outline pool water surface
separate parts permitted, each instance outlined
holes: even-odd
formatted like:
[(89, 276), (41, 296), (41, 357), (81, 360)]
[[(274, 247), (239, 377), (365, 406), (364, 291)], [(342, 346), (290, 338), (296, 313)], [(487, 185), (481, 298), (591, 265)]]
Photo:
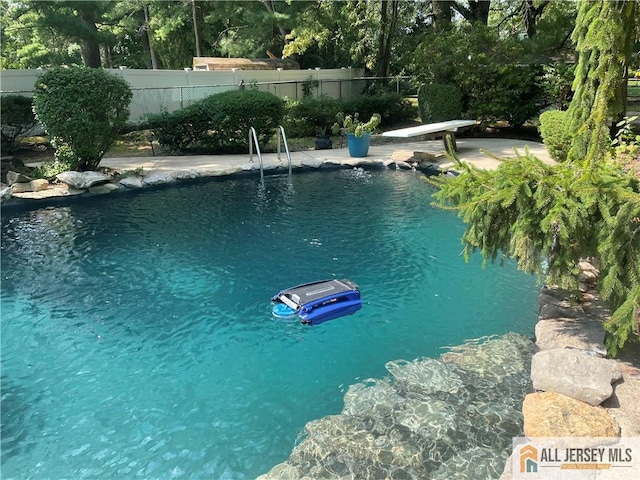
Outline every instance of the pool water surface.
[[(385, 377), (387, 361), (435, 356), (466, 339), (511, 331), (531, 335), (537, 314), (535, 279), (517, 271), (513, 263), (481, 269), (481, 258), (464, 263), (460, 238), (465, 227), (455, 214), (430, 207), (432, 190), (415, 172), (354, 170), (304, 173), (289, 177), (240, 177), (144, 192), (91, 198), (61, 206), (27, 210), (5, 209), (2, 215), (2, 446), (2, 478), (192, 478), (253, 479), (287, 458), (306, 422), (341, 411), (348, 386), (370, 377)], [(278, 291), (297, 284), (328, 278), (349, 278), (361, 287), (363, 306), (357, 313), (312, 327), (273, 318), (269, 299)]]

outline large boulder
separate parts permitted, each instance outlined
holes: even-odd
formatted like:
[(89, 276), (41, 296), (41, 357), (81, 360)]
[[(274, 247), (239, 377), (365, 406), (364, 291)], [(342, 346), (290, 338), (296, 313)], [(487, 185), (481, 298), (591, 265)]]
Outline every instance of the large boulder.
[[(4, 181), (7, 180), (7, 184), (11, 185), (7, 178), (7, 174), (11, 171), (29, 177), (34, 169), (24, 164), (24, 162), (18, 158), (11, 156), (1, 157), (0, 181)], [(26, 183), (23, 180), (22, 183)]]
[(9, 200), (12, 196), (12, 188), (8, 186), (3, 183), (0, 183), (0, 201), (4, 201)]
[(57, 179), (71, 187), (78, 189), (87, 189), (92, 186), (106, 183), (111, 181), (111, 177), (100, 172), (90, 171), (84, 172), (66, 171), (56, 175)]
[(46, 190), (49, 188), (49, 182), (44, 179), (38, 179), (27, 182), (21, 183), (14, 183), (11, 187), (12, 191), (14, 194), (18, 193), (35, 192)]
[(590, 355), (583, 351), (572, 349), (554, 349), (537, 352), (533, 357), (531, 367), (531, 375), (534, 389), (539, 390), (560, 393), (595, 406), (600, 404), (614, 393), (612, 383), (622, 377), (617, 365), (614, 361)]
[(6, 176), (7, 184), (10, 186), (16, 183), (27, 183), (32, 181), (32, 178), (25, 175), (21, 173), (12, 171), (7, 171)]
[(592, 406), (586, 403), (555, 392), (541, 392), (527, 395), (524, 400), (522, 410), (524, 417), (524, 435), (529, 437), (617, 437), (619, 429), (615, 421), (604, 408)]

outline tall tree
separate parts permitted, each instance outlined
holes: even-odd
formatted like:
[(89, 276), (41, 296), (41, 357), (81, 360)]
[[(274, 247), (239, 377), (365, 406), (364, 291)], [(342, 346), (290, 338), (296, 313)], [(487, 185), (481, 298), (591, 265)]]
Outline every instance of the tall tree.
[(441, 206), (456, 209), (468, 225), (463, 237), (466, 255), (479, 250), (485, 260), (494, 260), (503, 255), (515, 257), (521, 270), (540, 275), (548, 283), (578, 290), (579, 260), (586, 257), (599, 258), (601, 280), (598, 286), (603, 299), (609, 301), (614, 312), (604, 324), (608, 334), (605, 340), (609, 353), (614, 355), (626, 344), (640, 339), (640, 212), (640, 183), (635, 175), (624, 174), (616, 163), (610, 161), (609, 127), (618, 109), (619, 92), (629, 59), (630, 44), (637, 38), (639, 11), (634, 1), (580, 1), (574, 36), (579, 56), (579, 64), (574, 84), (576, 91), (570, 110), (573, 131), (577, 131), (571, 153), (574, 159), (553, 166), (547, 165), (528, 154), (504, 161), (496, 171), (483, 171), (461, 164), (464, 174), (452, 179), (439, 178), (433, 182), (442, 187), (435, 195)]
[(380, 24), (378, 40), (377, 71), (378, 76), (385, 77), (391, 75), (391, 67), (392, 51), (397, 31), (397, 27), (399, 19), (399, 6), (400, 0), (382, 0), (380, 7)]
[(97, 24), (101, 19), (105, 12), (114, 5), (110, 2), (56, 0), (52, 1), (32, 1), (27, 3), (30, 8), (39, 13), (37, 20), (38, 28), (50, 28), (75, 41), (80, 45), (82, 59), (85, 66), (97, 68), (101, 66), (100, 47), (100, 36)]

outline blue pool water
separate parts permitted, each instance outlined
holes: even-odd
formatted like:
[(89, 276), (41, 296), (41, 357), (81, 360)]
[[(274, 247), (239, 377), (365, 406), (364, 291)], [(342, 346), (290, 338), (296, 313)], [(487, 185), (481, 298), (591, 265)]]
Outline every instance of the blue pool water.
[[(513, 331), (531, 335), (536, 318), (536, 280), (517, 271), (512, 264), (482, 268), (479, 257), (465, 265), (460, 240), (464, 227), (454, 213), (430, 208), (432, 190), (412, 172), (344, 170), (265, 178), (241, 177), (139, 193), (105, 196), (37, 210), (4, 210), (2, 217), (2, 478), (195, 478), (252, 479), (287, 458), (306, 422), (341, 411), (343, 395), (350, 385), (369, 377), (384, 377), (389, 360), (439, 355), (444, 348), (478, 336)], [(358, 313), (313, 327), (274, 319), (269, 300), (278, 290), (308, 281), (346, 276), (360, 285), (364, 305)]]

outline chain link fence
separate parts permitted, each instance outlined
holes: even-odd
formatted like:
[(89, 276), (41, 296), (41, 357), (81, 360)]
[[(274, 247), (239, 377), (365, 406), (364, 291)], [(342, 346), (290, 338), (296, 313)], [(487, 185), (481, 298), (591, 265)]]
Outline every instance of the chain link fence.
[[(149, 115), (178, 110), (183, 108), (211, 95), (234, 89), (256, 89), (272, 93), (279, 97), (297, 100), (310, 96), (314, 97), (327, 96), (336, 99), (344, 99), (361, 94), (371, 94), (379, 92), (395, 92), (408, 96), (416, 95), (416, 87), (411, 77), (359, 77), (361, 78), (333, 80), (324, 79), (314, 80), (310, 78), (306, 80), (257, 82), (233, 84), (222, 84), (212, 85), (132, 88), (133, 95), (130, 105), (130, 112), (129, 123), (138, 124), (145, 122)], [(2, 96), (11, 94), (32, 97), (32, 91), (1, 91)]]

